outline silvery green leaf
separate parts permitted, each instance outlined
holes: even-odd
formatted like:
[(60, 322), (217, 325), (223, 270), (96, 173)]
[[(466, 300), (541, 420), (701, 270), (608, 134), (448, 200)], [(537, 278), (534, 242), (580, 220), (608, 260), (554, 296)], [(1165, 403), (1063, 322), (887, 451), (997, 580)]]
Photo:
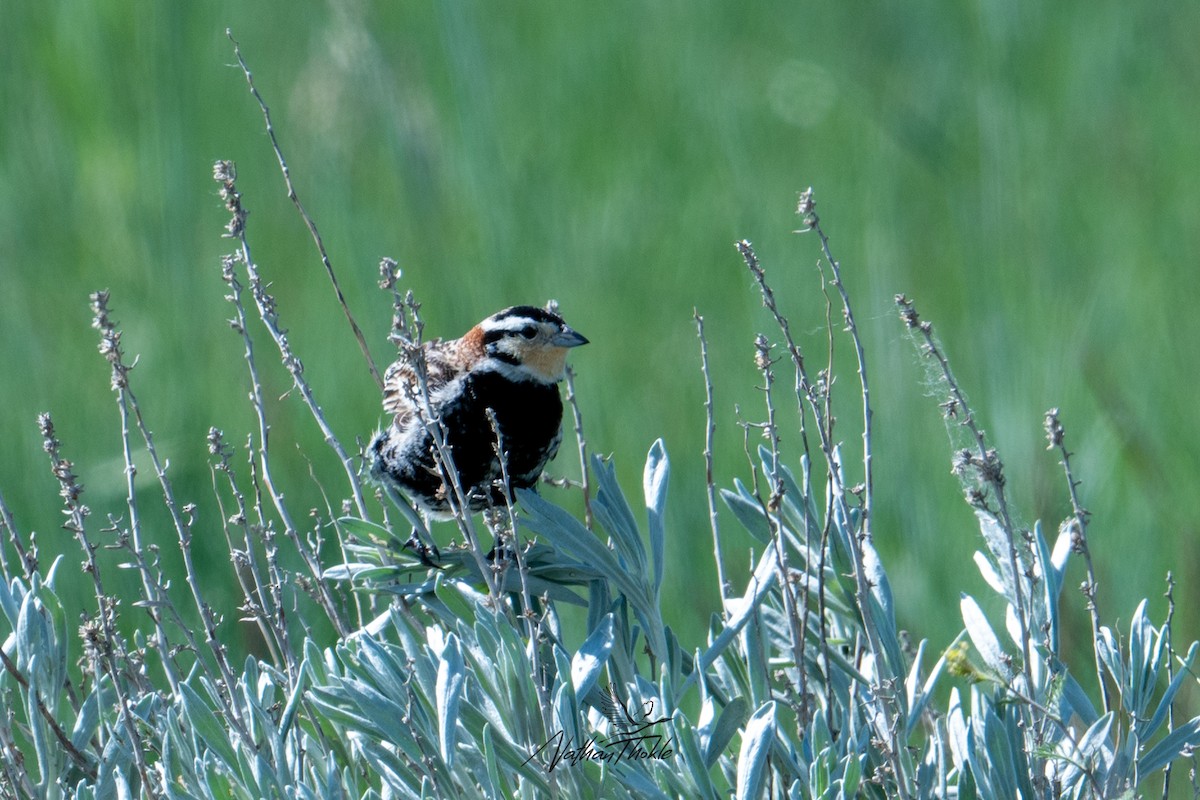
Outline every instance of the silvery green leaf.
[(865, 538), (861, 543), (862, 560), (865, 576), (884, 616), (882, 620), (877, 620), (877, 625), (890, 630), (894, 639), (896, 625), (892, 594), (889, 580), (880, 558), (870, 538)]
[(1063, 784), (1070, 786), (1088, 779), (1085, 770), (1095, 770), (1094, 777), (1103, 785), (1109, 761), (1109, 736), (1115, 717), (1113, 713), (1109, 712), (1092, 724), (1086, 732), (1079, 738), (1077, 747), (1071, 747), (1069, 737), (1064, 743), (1064, 759), (1067, 765), (1062, 776)]
[(1138, 763), (1139, 773), (1148, 776), (1161, 769), (1190, 750), (1200, 745), (1200, 717), (1196, 717), (1173, 730), (1142, 756)]
[(593, 513), (610, 536), (616, 551), (626, 563), (627, 568), (634, 571), (636, 581), (641, 582), (647, 580), (647, 559), (635, 518), (624, 495), (621, 491), (615, 475), (615, 466), (610, 462), (593, 455), (593, 471), (596, 476), (598, 488), (593, 504)]
[(704, 673), (736, 638), (742, 628), (752, 616), (775, 583), (776, 577), (774, 554), (768, 551), (761, 556), (759, 562), (742, 598), (727, 598), (725, 604), (728, 617), (724, 627), (705, 651), (681, 687), (681, 692), (697, 679), (697, 675)]
[(1115, 683), (1122, 688), (1126, 686), (1125, 668), (1121, 658), (1119, 647), (1110, 629), (1102, 625), (1096, 640), (1095, 647), (1101, 661), (1108, 670)]
[(974, 646), (989, 667), (997, 674), (1006, 680), (1011, 678), (1011, 669), (1006, 662), (1005, 653), (998, 638), (975, 600), (967, 594), (961, 594), (960, 606), (966, 630)]
[(180, 693), (179, 698), (182, 708), (182, 717), (193, 730), (197, 739), (203, 742), (208, 751), (219, 758), (227, 769), (235, 771), (238, 760), (225, 727), (217, 719), (208, 705), (194, 689), (186, 683), (179, 683)]
[(768, 759), (776, 734), (776, 706), (774, 701), (769, 701), (761, 706), (747, 721), (742, 737), (737, 766), (737, 776), (736, 799), (741, 800), (756, 800), (760, 797), (767, 777)]
[(927, 644), (926, 640), (922, 640), (919, 644), (906, 684), (909, 710), (907, 724), (907, 729), (910, 734), (920, 721), (925, 709), (932, 698), (937, 683), (945, 669), (949, 648), (941, 655), (921, 685), (920, 678), (920, 666)]
[(436, 691), (437, 709), (439, 728), (439, 741), (442, 757), (448, 767), (453, 767), (458, 719), (458, 710), (465, 681), (463, 657), (458, 637), (452, 633), (447, 637), (446, 644), (441, 653), (437, 676)]
[(771, 525), (764, 515), (762, 505), (755, 501), (740, 481), (734, 481), (738, 491), (734, 492), (727, 489), (721, 489), (720, 494), (723, 500), (739, 522), (754, 538), (763, 543), (769, 543), (771, 539)]
[(741, 634), (742, 643), (741, 654), (749, 678), (750, 698), (753, 703), (763, 703), (770, 699), (772, 691), (767, 666), (768, 650), (774, 649), (764, 645), (764, 626), (757, 621), (744, 627)]
[(571, 668), (571, 680), (577, 697), (585, 697), (594, 685), (612, 650), (615, 640), (613, 615), (609, 612), (586, 639), (572, 659)]
[[(41, 604), (37, 594), (32, 591), (25, 595), (20, 607), (14, 631), (17, 647), (17, 667), (20, 672), (29, 672), (33, 670), (32, 656), (48, 653), (53, 645), (41, 609)], [(44, 661), (44, 654), (38, 662)]]
[(1028, 781), (1028, 773), (1024, 768), (1024, 745), (1019, 731), (1015, 729), (1014, 713), (1000, 707), (1003, 718), (996, 713), (997, 708), (988, 703), (984, 711), (982, 752), (977, 752), (971, 770), (981, 781), (985, 773), (997, 798), (1035, 797), (1031, 787), (1023, 793), (1018, 794)]
[(1057, 654), (1059, 650), (1059, 603), (1062, 585), (1062, 574), (1053, 562), (1053, 557), (1049, 550), (1039, 521), (1035, 523), (1033, 531), (1034, 543), (1037, 555), (1037, 562), (1041, 568), (1042, 576), (1043, 603), (1041, 604), (1048, 629), (1047, 635), (1051, 652)]
[(1184, 681), (1192, 677), (1192, 666), (1196, 658), (1200, 644), (1193, 642), (1189, 648), (1187, 655), (1177, 669), (1175, 674), (1160, 700), (1154, 715), (1150, 720), (1137, 726), (1137, 732), (1140, 740), (1147, 741), (1154, 735), (1165, 720), (1175, 696)]
[(603, 576), (617, 585), (618, 589), (630, 596), (640, 593), (629, 572), (620, 565), (612, 551), (568, 512), (540, 497), (537, 493), (527, 490), (518, 490), (517, 494), (522, 506), (527, 513), (523, 519), (524, 524), (536, 533), (543, 536), (558, 548), (594, 568)]
[(1051, 557), (1051, 561), (1062, 576), (1065, 572), (1067, 563), (1073, 548), (1073, 533), (1076, 520), (1072, 517), (1065, 520), (1060, 524)]
[(709, 768), (701, 752), (702, 743), (695, 728), (691, 727), (687, 719), (677, 712), (670, 723), (678, 749), (678, 755), (682, 757), (693, 786), (689, 796), (699, 792), (699, 796), (711, 800), (716, 800), (720, 797), (709, 774)]
[(104, 692), (102, 683), (86, 695), (73, 726), (70, 739), (73, 746), (78, 750), (82, 751), (86, 750), (88, 741), (98, 730), (101, 720), (100, 708), (103, 700), (107, 701), (111, 699), (112, 692)]
[(1015, 592), (1016, 583), (1012, 574), (1010, 562), (1010, 549), (1012, 545), (1008, 535), (998, 520), (991, 513), (977, 508), (976, 514), (982, 536), (992, 557), (992, 561), (997, 569), (1003, 589), (1001, 593), (1012, 602)]
[(15, 626), (19, 613), (19, 608), (25, 593), (24, 585), (19, 578), (13, 577), (9, 583), (5, 583), (0, 579), (0, 607), (8, 621), (10, 626)]
[(665, 505), (670, 467), (668, 457), (661, 439), (657, 439), (651, 447), (644, 467), (643, 486), (649, 520), (649, 531), (654, 571), (654, 588), (656, 595), (660, 588), (663, 580), (665, 551), (665, 528), (664, 523)]
[(365, 542), (386, 542), (391, 541), (402, 546), (408, 539), (407, 535), (399, 536), (390, 529), (372, 521), (355, 517), (346, 516), (338, 519), (336, 523), (344, 532), (355, 536)]
[(397, 574), (396, 568), (390, 565), (384, 566), (363, 562), (356, 563), (346, 563), (334, 565), (327, 568), (321, 574), (322, 579), (332, 581), (386, 579)]
[(858, 789), (862, 773), (862, 763), (866, 756), (862, 755), (848, 754), (842, 758), (843, 765), (842, 776), (839, 781), (838, 793), (837, 797), (841, 800), (848, 798), (854, 798), (858, 796)]
[(883, 679), (889, 681), (905, 674), (905, 662), (894, 621), (879, 604), (876, 592), (870, 592), (867, 596), (867, 600), (871, 609), (871, 617), (874, 623), (883, 651), (882, 655), (885, 663), (876, 665)]
[[(784, 464), (775, 469), (775, 460), (770, 449), (764, 445), (759, 445), (758, 454), (762, 464), (763, 474), (770, 480), (777, 479), (782, 482), (783, 492), (781, 506), (784, 520), (793, 530), (803, 534), (805, 546), (818, 547), (820, 542), (820, 529), (819, 518), (811, 498), (797, 483), (793, 474)], [(801, 457), (801, 470), (807, 462), (807, 457)]]
[(34, 654), (28, 659), (27, 686), (24, 693), (26, 719), (30, 720), (29, 733), (33, 740), (38, 773), (40, 780), (38, 787), (42, 796), (48, 796), (53, 781), (59, 770), (58, 762), (62, 754), (62, 749), (51, 743), (53, 739), (50, 729), (41, 715), (38, 706), (38, 701), (45, 691), (42, 678), (42, 671), (39, 666), (40, 655)]
[(749, 709), (749, 703), (745, 697), (740, 696), (732, 699), (722, 710), (705, 745), (704, 760), (706, 766), (710, 768), (715, 764), (738, 731), (746, 722)]
[(1130, 681), (1132, 710), (1137, 717), (1144, 717), (1153, 697), (1168, 639), (1161, 630), (1156, 630), (1150, 622), (1146, 614), (1147, 601), (1143, 599), (1139, 604), (1130, 623), (1130, 641), (1129, 646), (1130, 668)]
[(1067, 673), (1063, 682), (1060, 704), (1063, 710), (1060, 715), (1064, 720), (1069, 720), (1073, 714), (1078, 715), (1083, 723), (1090, 726), (1098, 719), (1098, 713), (1086, 693), (1075, 678)]
[(963, 711), (960, 694), (957, 687), (952, 687), (950, 694), (947, 718), (947, 736), (954, 762), (961, 771), (968, 763), (968, 741), (967, 737), (968, 725), (966, 716)]
[(1010, 639), (1016, 647), (1018, 652), (1024, 652), (1020, 620), (1013, 605), (1010, 603), (1005, 605), (1005, 627)]
[(976, 565), (984, 580), (990, 587), (1000, 595), (1004, 596), (1006, 591), (1004, 584), (999, 574), (996, 570), (991, 560), (987, 555), (980, 551), (975, 551), (973, 558)]

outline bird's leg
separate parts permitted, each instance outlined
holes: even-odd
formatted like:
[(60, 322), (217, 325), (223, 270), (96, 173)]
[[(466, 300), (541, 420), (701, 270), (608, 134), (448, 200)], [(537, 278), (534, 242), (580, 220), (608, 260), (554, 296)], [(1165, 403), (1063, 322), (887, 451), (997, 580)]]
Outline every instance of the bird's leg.
[(441, 565), (430, 558), (431, 552), (434, 558), (440, 560), (440, 553), (435, 543), (427, 544), (420, 537), (416, 528), (413, 528), (410, 536), (404, 546), (414, 551), (422, 564), (429, 568), (442, 569)]

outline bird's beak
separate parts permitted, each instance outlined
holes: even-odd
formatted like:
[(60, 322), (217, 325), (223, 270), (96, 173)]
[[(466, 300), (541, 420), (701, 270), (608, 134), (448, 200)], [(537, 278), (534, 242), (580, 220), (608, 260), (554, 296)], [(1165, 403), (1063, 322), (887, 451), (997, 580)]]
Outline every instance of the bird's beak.
[(589, 340), (577, 332), (570, 328), (564, 326), (562, 330), (551, 340), (551, 344), (558, 347), (569, 348), (588, 344)]

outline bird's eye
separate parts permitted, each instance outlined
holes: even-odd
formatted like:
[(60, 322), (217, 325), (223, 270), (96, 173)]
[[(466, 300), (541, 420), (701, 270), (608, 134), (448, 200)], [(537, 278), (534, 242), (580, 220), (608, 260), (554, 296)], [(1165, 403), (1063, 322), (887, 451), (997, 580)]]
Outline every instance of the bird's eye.
[(520, 335), (526, 339), (533, 339), (537, 333), (537, 328), (533, 325), (527, 325), (519, 331)]

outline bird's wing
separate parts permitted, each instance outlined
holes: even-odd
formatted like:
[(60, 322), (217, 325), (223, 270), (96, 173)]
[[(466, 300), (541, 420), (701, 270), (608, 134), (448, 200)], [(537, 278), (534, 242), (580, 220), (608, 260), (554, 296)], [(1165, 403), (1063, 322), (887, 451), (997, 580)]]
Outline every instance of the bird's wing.
[[(396, 424), (401, 428), (413, 417), (422, 403), (421, 390), (415, 370), (409, 358), (402, 357), (387, 368), (384, 377), (383, 407), (386, 413), (394, 414)], [(435, 340), (422, 345), (425, 364), (426, 389), (431, 400), (437, 391), (451, 381), (461, 370), (455, 355), (454, 343)]]

